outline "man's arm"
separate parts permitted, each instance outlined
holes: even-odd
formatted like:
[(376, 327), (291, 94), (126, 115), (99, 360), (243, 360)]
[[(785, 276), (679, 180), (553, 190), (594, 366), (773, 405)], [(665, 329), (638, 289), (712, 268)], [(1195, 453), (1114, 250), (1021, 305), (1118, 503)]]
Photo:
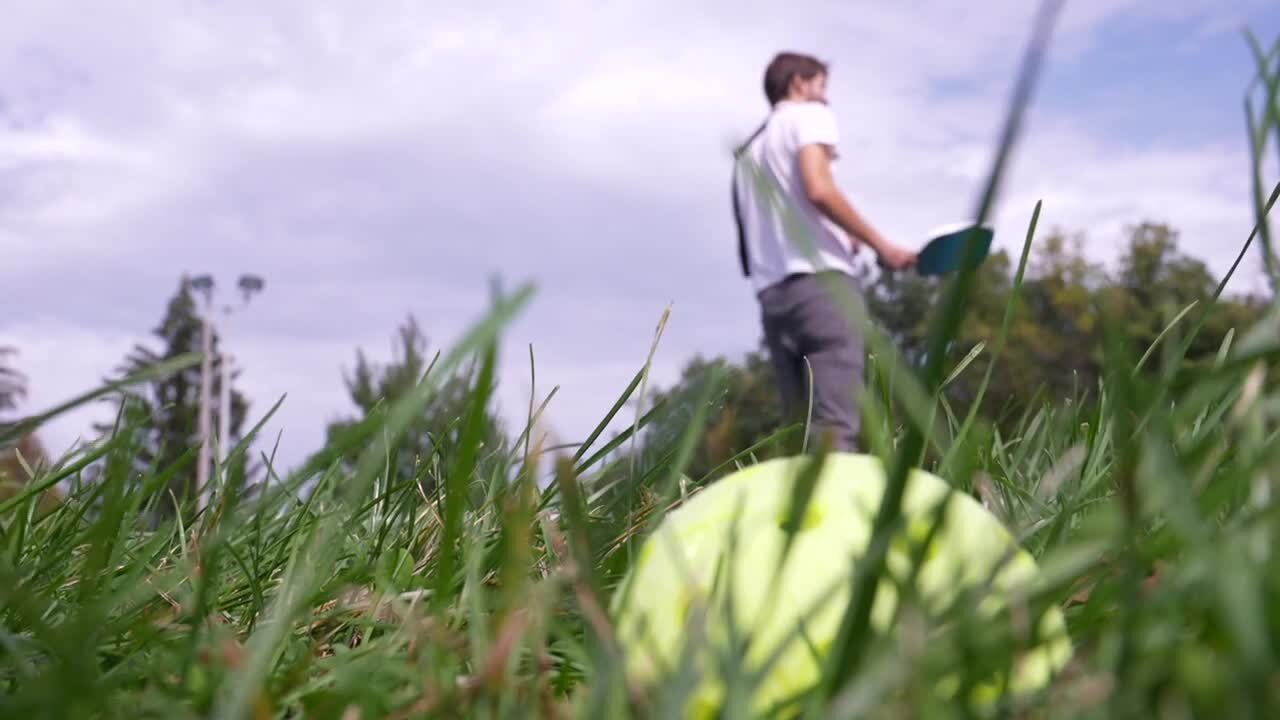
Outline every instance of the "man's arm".
[(915, 254), (889, 242), (858, 213), (836, 184), (831, 172), (830, 147), (820, 144), (809, 144), (800, 148), (798, 161), (801, 176), (807, 198), (825, 215), (848, 233), (855, 242), (860, 240), (870, 246), (880, 257), (884, 263), (896, 269), (907, 267), (914, 261)]

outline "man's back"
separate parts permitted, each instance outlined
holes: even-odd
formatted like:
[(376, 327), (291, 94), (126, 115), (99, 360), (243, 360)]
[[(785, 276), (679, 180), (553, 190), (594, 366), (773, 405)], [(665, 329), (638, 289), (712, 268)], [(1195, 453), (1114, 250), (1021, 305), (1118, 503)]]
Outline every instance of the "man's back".
[[(884, 266), (900, 270), (914, 264), (914, 254), (887, 241), (852, 206), (834, 181), (831, 169), (839, 138), (836, 122), (826, 103), (826, 65), (811, 56), (781, 52), (768, 64), (762, 87), (772, 110), (767, 121), (737, 156), (733, 195), (744, 266), (757, 293), (765, 339), (787, 417), (804, 421), (831, 439), (833, 450), (855, 450), (861, 422), (855, 396), (861, 384), (864, 359), (860, 333), (831, 294), (831, 280), (857, 295), (850, 238), (870, 247)], [(819, 271), (834, 271), (818, 278)]]
[(801, 147), (813, 144), (827, 145), (834, 154), (840, 136), (832, 111), (824, 103), (783, 100), (775, 106), (762, 130), (747, 146), (737, 178), (749, 271), (755, 290), (760, 291), (793, 274), (832, 270), (853, 273), (847, 234), (827, 217), (809, 200), (801, 177), (798, 157)]

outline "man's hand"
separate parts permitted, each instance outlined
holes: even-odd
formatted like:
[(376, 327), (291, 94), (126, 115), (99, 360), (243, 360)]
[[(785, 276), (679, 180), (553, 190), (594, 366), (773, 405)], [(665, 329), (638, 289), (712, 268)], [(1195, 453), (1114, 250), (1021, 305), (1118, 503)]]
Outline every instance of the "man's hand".
[(881, 266), (894, 270), (904, 270), (914, 266), (917, 260), (917, 253), (913, 251), (894, 245), (888, 245), (879, 252), (878, 262)]

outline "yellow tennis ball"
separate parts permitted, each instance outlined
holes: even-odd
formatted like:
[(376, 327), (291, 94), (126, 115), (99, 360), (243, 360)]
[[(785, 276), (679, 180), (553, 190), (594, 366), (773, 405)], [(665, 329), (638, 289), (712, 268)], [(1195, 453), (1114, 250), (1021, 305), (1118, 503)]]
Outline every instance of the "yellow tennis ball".
[[(784, 567), (777, 571), (794, 485), (808, 458), (788, 458), (761, 463), (711, 484), (666, 517), (642, 546), (636, 561), (613, 597), (611, 605), (629, 679), (650, 686), (681, 666), (683, 651), (696, 647), (693, 662), (703, 677), (687, 708), (689, 717), (715, 717), (725, 690), (714, 660), (730, 641), (728, 617), (731, 604), (734, 629), (753, 638), (745, 662), (751, 670), (779, 648), (785, 648), (752, 697), (753, 709), (763, 711), (816, 686), (849, 600), (849, 582), (854, 562), (866, 549), (886, 479), (881, 461), (868, 455), (836, 454), (828, 456)], [(964, 588), (983, 584), (1001, 562), (1005, 562), (981, 608), (993, 612), (1002, 606), (1004, 593), (1035, 580), (1037, 565), (993, 515), (965, 493), (953, 493), (943, 523), (924, 556), (916, 584), (926, 607), (939, 611)], [(887, 573), (904, 580), (911, 571), (911, 548), (925, 541), (935, 511), (950, 489), (945, 481), (916, 469), (910, 473), (902, 505), (905, 530), (892, 543), (887, 560)], [(1041, 645), (1018, 660), (1007, 688), (1016, 695), (1042, 687), (1069, 661), (1072, 652), (1061, 610), (1053, 607), (1040, 620)], [(872, 611), (873, 627), (888, 632), (897, 599), (890, 580), (882, 579)], [(994, 683), (977, 689), (977, 699), (994, 696), (997, 687)], [(938, 690), (952, 695), (955, 687)]]

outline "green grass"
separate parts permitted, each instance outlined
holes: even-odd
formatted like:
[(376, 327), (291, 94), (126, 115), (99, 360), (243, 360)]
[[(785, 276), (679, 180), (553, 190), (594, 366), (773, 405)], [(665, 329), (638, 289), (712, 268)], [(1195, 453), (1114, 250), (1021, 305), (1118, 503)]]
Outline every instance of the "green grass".
[[(653, 414), (641, 408), (629, 433), (604, 443), (604, 429), (647, 382), (646, 364), (590, 437), (569, 456), (539, 447), (535, 432), (498, 449), (481, 446), (490, 379), (504, 328), (532, 296), (525, 290), (502, 299), (411, 393), (252, 498), (226, 487), (203, 516), (153, 526), (144, 520), (168, 498), (155, 493), (180, 466), (136, 473), (137, 419), (124, 415), (111, 435), (42, 471), (24, 493), (0, 505), (0, 717), (80, 718), (667, 717), (692, 688), (687, 671), (653, 687), (635, 687), (622, 676), (619, 646), (607, 608), (638, 547), (666, 512), (708, 482), (683, 473), (706, 416), (695, 412), (683, 439), (640, 458), (619, 451)], [(968, 363), (943, 352), (962, 318), (971, 274), (963, 273), (935, 323), (930, 364), (919, 373), (901, 366), (891, 345), (874, 337), (866, 440), (891, 470), (872, 539), (822, 682), (794, 706), (816, 717), (1272, 717), (1280, 703), (1280, 509), (1275, 486), (1280, 462), (1280, 389), (1267, 379), (1280, 353), (1280, 304), (1255, 328), (1238, 328), (1213, 367), (1186, 371), (1181, 358), (1211, 305), (1177, 313), (1151, 352), (1134, 358), (1114, 328), (1106, 349), (1107, 375), (1093, 404), (1062, 398), (1034, 407), (1008, 438), (973, 413), (934, 402), (939, 387)], [(948, 676), (968, 688), (1011, 664), (1025, 643), (1026, 616), (977, 617), (970, 596), (900, 632), (877, 634), (868, 621), (875, 584), (899, 518), (897, 505), (906, 471), (922, 459), (957, 488), (978, 495), (1036, 558), (1043, 572), (1020, 612), (1065, 606), (1075, 651), (1073, 663), (1043, 693), (983, 708), (943, 700), (927, 690)], [(387, 449), (432, 396), (435, 381), (474, 357), (482, 370), (456, 442), (422, 463), (439, 481), (437, 494), (423, 497), (416, 482), (384, 476)], [(998, 189), (1054, 9), (1050, 3), (1024, 69), (978, 213), (984, 218)], [(1277, 128), (1275, 53), (1257, 48), (1263, 86), (1271, 93), (1250, 124), (1252, 145), (1260, 155)], [(723, 716), (740, 717), (755, 676), (729, 652), (719, 662), (732, 689)], [(1259, 223), (1241, 252), (1272, 253), (1261, 179), (1255, 183)], [(94, 397), (119, 391), (126, 380), (21, 424), (0, 443)], [(63, 503), (47, 514), (37, 511), (38, 493), (57, 482), (70, 486)], [(333, 461), (344, 447), (365, 448), (354, 472)], [(802, 508), (809, 485), (801, 479), (795, 505)], [(102, 470), (93, 483), (82, 479), (89, 466)], [(1025, 242), (1034, 242), (1036, 206)]]

